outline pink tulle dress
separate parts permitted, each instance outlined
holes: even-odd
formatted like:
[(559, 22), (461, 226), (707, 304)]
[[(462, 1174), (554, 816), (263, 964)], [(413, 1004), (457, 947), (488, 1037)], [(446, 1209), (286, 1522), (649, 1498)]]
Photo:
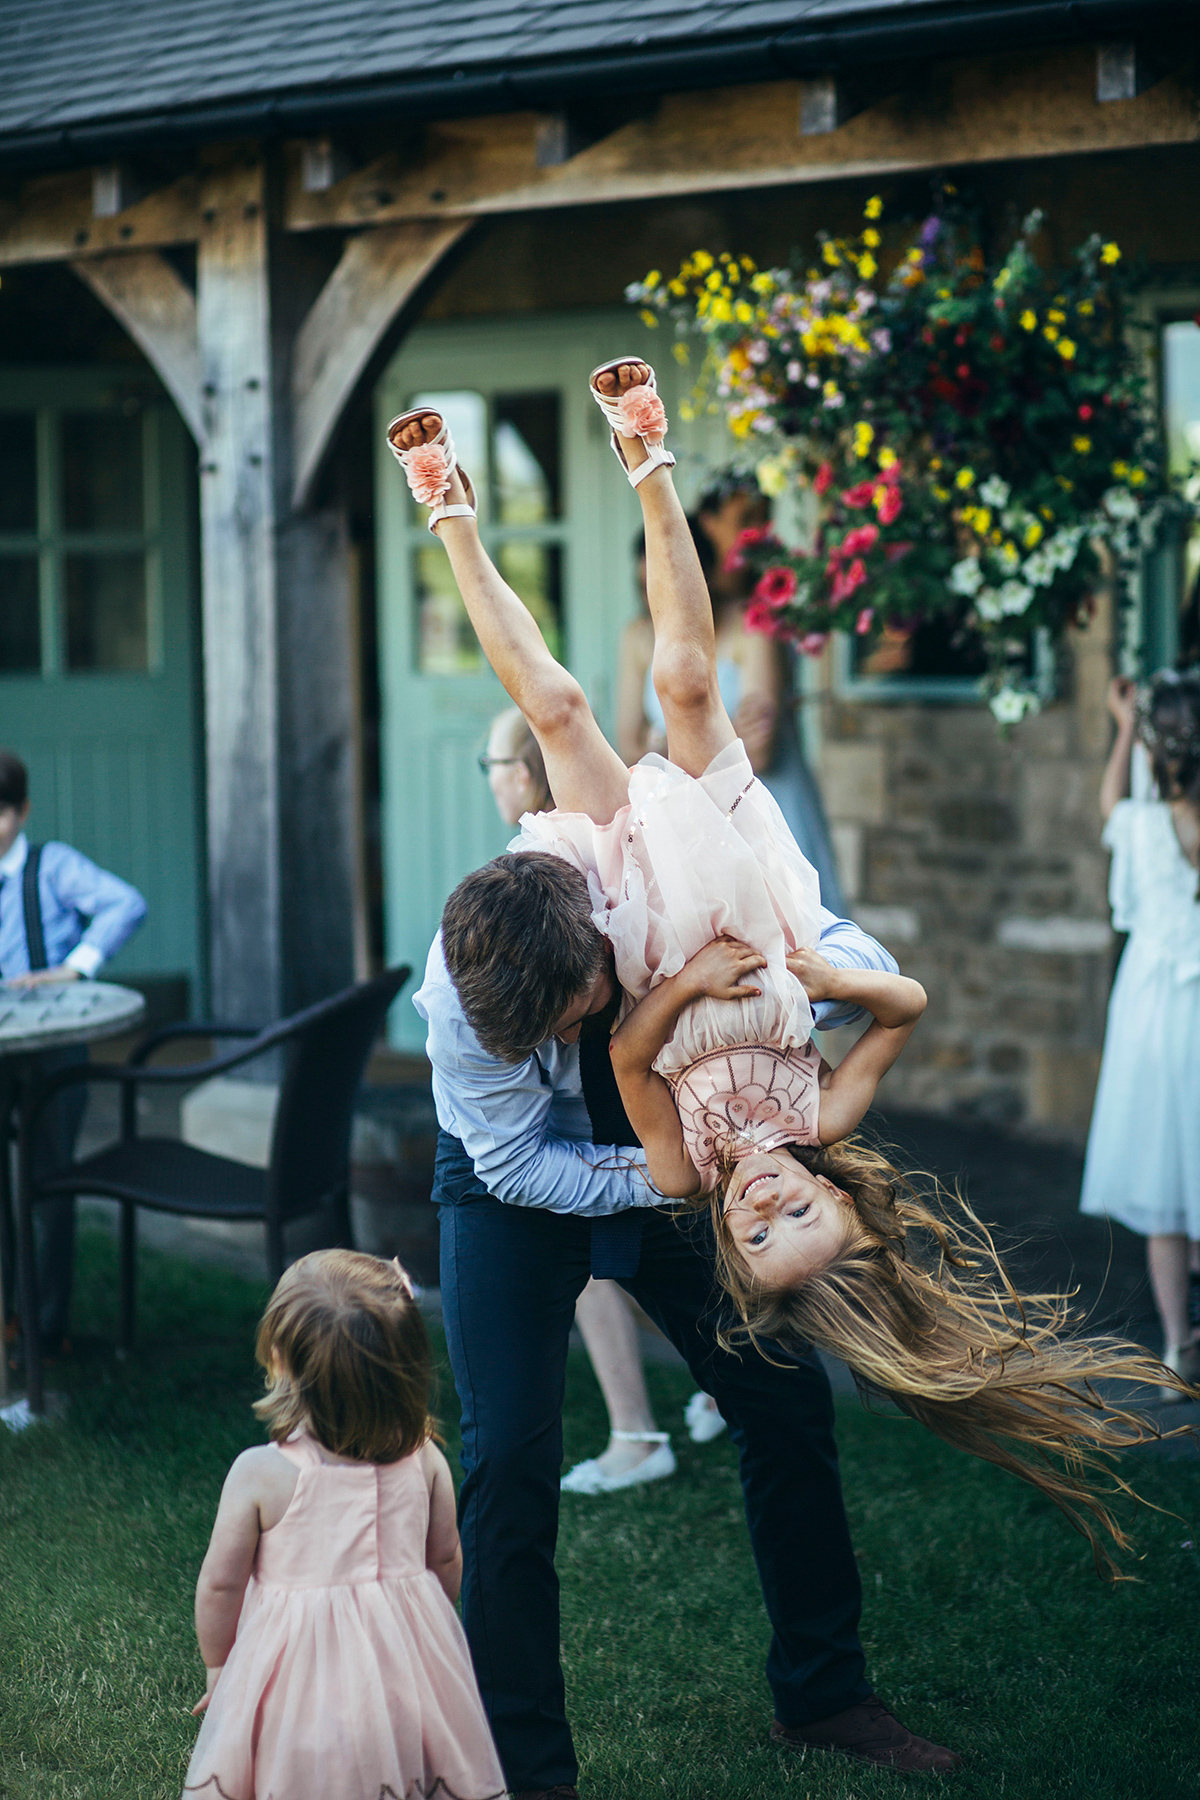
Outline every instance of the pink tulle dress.
[(329, 1463), (313, 1440), (300, 1434), (277, 1448), (300, 1469), (295, 1492), (284, 1517), (262, 1536), (234, 1642), (201, 1726), (184, 1789), (185, 1800), (477, 1800), (496, 1800), (506, 1788), (457, 1614), (424, 1560), (429, 1511), (427, 1481), (419, 1452), (390, 1465)]
[(553, 852), (576, 865), (588, 878), (596, 925), (612, 942), (618, 979), (631, 1005), (723, 931), (733, 934), (764, 953), (768, 964), (752, 978), (763, 993), (742, 1003), (702, 998), (685, 1009), (654, 1067), (672, 1084), (689, 1152), (708, 1191), (716, 1185), (722, 1159), (797, 1143), (817, 1143), (819, 1054), (811, 1042), (813, 1015), (803, 987), (785, 966), (789, 951), (818, 943), (820, 922), (819, 882), (769, 791), (753, 774), (743, 746), (738, 740), (719, 754), (699, 779), (653, 753), (630, 769), (630, 801), (608, 825), (597, 826), (584, 814), (557, 811), (525, 815), (513, 850)]

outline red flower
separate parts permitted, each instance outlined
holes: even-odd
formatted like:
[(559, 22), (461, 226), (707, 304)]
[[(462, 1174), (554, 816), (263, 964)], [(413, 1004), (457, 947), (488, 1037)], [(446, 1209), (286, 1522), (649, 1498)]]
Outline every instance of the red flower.
[(739, 533), (732, 547), (726, 554), (723, 565), (724, 571), (729, 573), (745, 568), (744, 550), (764, 542), (771, 537), (770, 527), (765, 525), (746, 527)]
[(837, 553), (843, 556), (854, 556), (870, 551), (878, 540), (880, 534), (877, 526), (872, 523), (867, 523), (850, 531), (842, 542)]
[(867, 579), (866, 569), (861, 559), (857, 557), (846, 570), (839, 569), (834, 576), (830, 596), (832, 604), (836, 605), (849, 598)]
[(841, 496), (842, 502), (847, 506), (853, 508), (862, 508), (870, 504), (875, 488), (875, 481), (868, 479), (843, 492)]
[(1085, 403), (1078, 406), (1078, 417), (1084, 421), (1090, 420), (1093, 416), (1093, 409), (1091, 405)]
[(988, 342), (993, 352), (998, 353), (1002, 352), (1005, 346), (1005, 340), (1001, 334), (997, 333), (992, 335)]
[(957, 366), (955, 372), (957, 376), (960, 380), (966, 380), (970, 377), (971, 371), (969, 365), (964, 362)]
[(813, 482), (814, 491), (819, 496), (823, 495), (832, 484), (834, 477), (832, 465), (827, 461), (823, 461), (818, 470)]
[(875, 609), (868, 607), (861, 610), (856, 621), (855, 632), (859, 635), (865, 635), (870, 629)]
[(810, 632), (801, 637), (798, 641), (798, 647), (804, 654), (814, 657), (820, 656), (823, 652), (828, 639), (828, 633), (816, 632)]
[(795, 594), (797, 586), (796, 575), (792, 569), (784, 566), (776, 566), (766, 570), (756, 585), (754, 591), (755, 598), (768, 605), (777, 608), (787, 604)]
[(886, 526), (892, 524), (902, 510), (902, 497), (898, 485), (881, 485), (875, 492), (875, 504), (880, 524)]
[(774, 608), (762, 600), (754, 600), (747, 606), (744, 615), (744, 622), (746, 629), (770, 635), (775, 632), (778, 622), (777, 614)]

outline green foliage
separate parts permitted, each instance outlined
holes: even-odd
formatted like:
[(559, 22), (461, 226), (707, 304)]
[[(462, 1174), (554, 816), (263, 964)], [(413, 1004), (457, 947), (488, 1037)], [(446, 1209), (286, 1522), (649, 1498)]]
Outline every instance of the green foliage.
[(1154, 539), (1168, 499), (1151, 394), (1131, 326), (1130, 287), (1117, 244), (1090, 237), (1066, 269), (1045, 269), (1030, 249), (1042, 215), (1030, 215), (1001, 263), (986, 263), (977, 223), (947, 186), (911, 243), (892, 243), (891, 274), (884, 280), (880, 200), (868, 201), (864, 228), (855, 239), (820, 238), (817, 262), (805, 271), (757, 270), (750, 258), (696, 251), (669, 282), (656, 271), (627, 291), (651, 319), (671, 315), (681, 335), (698, 331), (709, 345), (708, 371), (734, 437), (761, 450), (756, 467), (762, 490), (777, 497), (796, 484), (816, 496), (819, 520), (809, 542), (786, 546), (770, 529), (749, 530), (734, 554), (761, 576), (746, 622), (819, 653), (829, 632), (905, 635), (938, 615), (982, 638), (990, 670), (985, 686), (998, 720), (1009, 725), (1038, 705), (1032, 654), (1039, 635), (1053, 643), (1089, 618), (1096, 588), (1109, 568), (1127, 598), (1142, 547)]
[[(72, 1400), (67, 1421), (0, 1440), (0, 1794), (7, 1800), (177, 1800), (197, 1725), (188, 1712), (204, 1683), (191, 1625), (192, 1593), (223, 1477), (233, 1456), (260, 1435), (249, 1406), (258, 1388), (251, 1343), (265, 1288), (157, 1255), (143, 1255), (141, 1347), (125, 1364), (103, 1352), (114, 1325), (115, 1245), (85, 1231), (79, 1313), (87, 1354), (53, 1375)], [(1111, 1590), (1094, 1578), (1087, 1549), (1045, 1502), (992, 1469), (968, 1462), (898, 1417), (870, 1417), (849, 1400), (838, 1409), (844, 1479), (865, 1590), (864, 1636), (874, 1682), (906, 1723), (968, 1753), (953, 1792), (963, 1800), (1192, 1800), (1198, 1786), (1192, 1638), (1200, 1585), (1191, 1524), (1148, 1510), (1137, 1518), (1140, 1581)], [(769, 1639), (744, 1525), (733, 1445), (690, 1446), (679, 1417), (692, 1383), (684, 1371), (649, 1369), (658, 1416), (674, 1433), (681, 1471), (673, 1480), (602, 1499), (564, 1498), (559, 1548), (568, 1703), (581, 1755), (583, 1800), (769, 1800), (870, 1800), (900, 1793), (896, 1777), (820, 1755), (794, 1756), (766, 1744), (771, 1701), (762, 1670)], [(565, 1416), (567, 1460), (596, 1453), (605, 1415), (583, 1356), (571, 1357)], [(1196, 1504), (1197, 1462), (1140, 1458), (1135, 1479), (1147, 1496), (1185, 1516)], [(795, 1555), (820, 1557), (797, 1506)], [(452, 1426), (455, 1397), (445, 1377), (441, 1412)]]

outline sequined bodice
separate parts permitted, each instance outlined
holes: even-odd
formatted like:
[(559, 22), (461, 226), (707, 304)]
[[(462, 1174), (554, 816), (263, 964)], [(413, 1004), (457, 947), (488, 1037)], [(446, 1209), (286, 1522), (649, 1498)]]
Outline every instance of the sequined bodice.
[(711, 1053), (671, 1078), (687, 1149), (708, 1193), (716, 1186), (723, 1157), (735, 1158), (776, 1149), (790, 1143), (817, 1144), (820, 1055), (811, 1041), (802, 1048), (783, 1051), (759, 1045), (744, 1045)]

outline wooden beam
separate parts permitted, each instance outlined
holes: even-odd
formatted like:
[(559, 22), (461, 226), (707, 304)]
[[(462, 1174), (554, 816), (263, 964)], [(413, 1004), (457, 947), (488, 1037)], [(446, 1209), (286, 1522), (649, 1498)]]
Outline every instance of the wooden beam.
[(1116, 107), (1097, 101), (1095, 49), (1084, 45), (910, 68), (901, 90), (870, 105), (829, 132), (805, 136), (800, 129), (801, 83), (789, 81), (666, 96), (653, 115), (632, 120), (563, 163), (537, 165), (539, 116), (533, 113), (433, 122), (426, 127), (420, 152), (387, 155), (320, 194), (303, 191), (299, 145), (290, 152), (285, 205), (285, 226), (298, 231), (423, 218), (467, 218), (497, 213), (895, 173), (920, 168), (1109, 151), (1200, 140), (1200, 115), (1187, 82), (1173, 75)]
[(154, 250), (72, 260), (71, 267), (122, 324), (148, 358), (171, 395), (194, 438), (200, 443), (203, 435), (196, 299), (170, 262)]
[(278, 732), (275, 429), (266, 176), (260, 160), (240, 155), (205, 178), (198, 256), (197, 309), (204, 435), (201, 453), (202, 582), (212, 1009), (215, 1016), (239, 1023), (264, 1023), (278, 1016), (282, 999), (279, 736)]
[(118, 249), (144, 249), (197, 240), (200, 229), (200, 176), (191, 172), (143, 197), (113, 216), (94, 216), (94, 178), (91, 169), (36, 177), (23, 183), (15, 199), (0, 204), (0, 266), (68, 260), (107, 254)]
[(293, 505), (299, 509), (307, 503), (322, 459), (346, 403), (383, 334), (433, 268), (470, 226), (468, 221), (407, 222), (369, 230), (348, 238), (340, 260), (298, 331), (293, 362)]

